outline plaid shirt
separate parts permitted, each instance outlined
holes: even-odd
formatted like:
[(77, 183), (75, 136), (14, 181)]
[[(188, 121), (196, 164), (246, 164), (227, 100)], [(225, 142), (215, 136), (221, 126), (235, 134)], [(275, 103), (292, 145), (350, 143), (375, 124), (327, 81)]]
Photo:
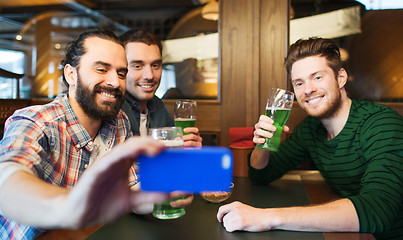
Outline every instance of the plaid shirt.
[[(0, 145), (0, 162), (10, 161), (22, 164), (30, 169), (36, 175), (41, 179), (54, 185), (68, 188), (72, 188), (89, 164), (90, 157), (94, 147), (92, 139), (88, 133), (80, 123), (71, 106), (66, 95), (61, 95), (49, 104), (29, 107), (16, 111), (7, 121), (5, 127), (5, 133)], [(98, 133), (109, 151), (116, 144), (123, 142), (132, 135), (128, 118), (121, 110), (116, 119), (108, 123), (103, 123)], [(31, 239), (35, 238), (47, 230), (39, 229), (19, 224), (0, 215), (0, 239)], [(132, 186), (137, 180), (135, 170), (132, 166), (129, 181)]]

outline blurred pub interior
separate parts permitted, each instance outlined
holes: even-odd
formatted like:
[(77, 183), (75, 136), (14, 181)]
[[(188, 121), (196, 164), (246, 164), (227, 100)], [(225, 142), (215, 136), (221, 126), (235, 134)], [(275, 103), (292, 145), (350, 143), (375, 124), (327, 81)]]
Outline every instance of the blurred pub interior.
[[(72, 38), (88, 28), (101, 27), (110, 29), (119, 35), (131, 28), (146, 28), (157, 34), (164, 42), (164, 71), (158, 96), (163, 98), (168, 110), (173, 112), (173, 104), (176, 98), (192, 98), (198, 100), (198, 117), (196, 125), (200, 129), (207, 144), (225, 146), (229, 145), (228, 132), (229, 127), (252, 127), (264, 111), (268, 90), (272, 87), (290, 88), (287, 75), (283, 66), (283, 61), (292, 38), (298, 35), (293, 33), (292, 22), (354, 7), (356, 15), (347, 17), (356, 21), (359, 30), (352, 33), (340, 34), (340, 29), (331, 30), (337, 34), (332, 36), (343, 49), (344, 64), (350, 76), (347, 88), (351, 97), (385, 102), (401, 112), (403, 99), (403, 8), (374, 10), (388, 0), (371, 0), (372, 6), (353, 0), (254, 0), (156, 0), (0, 0), (0, 116), (1, 132), (5, 120), (15, 109), (34, 104), (42, 104), (50, 101), (65, 89), (61, 80), (60, 62), (63, 58), (66, 45)], [(302, 120), (303, 114), (299, 109), (292, 112), (289, 122), (292, 128)], [(310, 32), (299, 26), (296, 31), (306, 33)], [(343, 27), (354, 24), (347, 21)]]

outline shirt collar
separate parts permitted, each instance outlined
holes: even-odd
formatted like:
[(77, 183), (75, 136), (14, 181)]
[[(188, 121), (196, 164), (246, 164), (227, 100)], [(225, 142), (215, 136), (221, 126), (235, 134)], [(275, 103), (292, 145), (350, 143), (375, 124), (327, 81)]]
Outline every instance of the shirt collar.
[[(68, 99), (68, 94), (67, 94), (56, 97), (55, 101), (60, 103), (64, 108), (66, 119), (66, 126), (67, 130), (70, 134), (74, 143), (74, 146), (79, 149), (84, 147), (88, 145), (93, 140), (86, 130), (80, 123)], [(113, 129), (117, 127), (117, 120), (116, 118), (108, 122), (102, 122), (101, 127), (99, 131), (100, 133), (104, 127), (108, 128)]]
[[(126, 92), (126, 99), (129, 104), (129, 105), (131, 109), (135, 109), (140, 112), (140, 103), (135, 99), (133, 95), (132, 95), (128, 92)], [(155, 104), (155, 100), (156, 96), (153, 96), (153, 98), (147, 101), (147, 113), (152, 112)]]

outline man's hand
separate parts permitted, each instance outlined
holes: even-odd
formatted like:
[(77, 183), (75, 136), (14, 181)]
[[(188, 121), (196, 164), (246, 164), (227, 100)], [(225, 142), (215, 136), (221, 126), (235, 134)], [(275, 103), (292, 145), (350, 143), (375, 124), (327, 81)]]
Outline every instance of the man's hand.
[(259, 232), (264, 231), (270, 230), (271, 226), (267, 224), (265, 218), (268, 218), (268, 213), (266, 213), (265, 209), (260, 209), (249, 206), (237, 201), (220, 207), (217, 214), (217, 218), (219, 222), (223, 222), (224, 227), (228, 232), (239, 231)]
[(151, 138), (132, 137), (123, 143), (116, 146), (107, 154), (93, 163), (82, 175), (76, 184), (71, 190), (50, 184), (25, 171), (19, 171), (13, 174), (5, 181), (0, 190), (0, 205), (5, 216), (20, 223), (41, 228), (77, 228), (110, 222), (135, 209), (142, 211), (152, 208), (154, 202), (170, 200), (169, 194), (136, 192), (130, 190), (128, 182), (129, 169), (139, 154), (154, 156), (166, 147), (161, 143)]
[[(255, 129), (254, 133), (253, 142), (257, 144), (262, 144), (265, 142), (265, 138), (272, 138), (273, 136), (273, 132), (275, 132), (277, 128), (273, 125), (274, 121), (269, 117), (265, 115), (261, 115), (259, 119), (258, 123), (255, 124)], [(289, 132), (289, 128), (286, 124), (283, 129), (284, 132)]]
[[(179, 194), (153, 193), (130, 190), (128, 182), (129, 169), (141, 153), (152, 157), (162, 151), (165, 147), (162, 143), (149, 137), (132, 137), (125, 142), (116, 146), (107, 154), (93, 163), (82, 175), (74, 187), (70, 190), (47, 183), (30, 173), (19, 171), (11, 175), (2, 186), (0, 196), (0, 204), (5, 216), (23, 224), (36, 227), (49, 229), (56, 228), (77, 228), (102, 224), (110, 222), (133, 210), (140, 213), (151, 213), (154, 202), (166, 201)], [(172, 207), (188, 206), (192, 201), (193, 197), (186, 194), (187, 198), (173, 202)]]
[(185, 207), (191, 204), (193, 200), (194, 196), (190, 194), (188, 194), (181, 192), (172, 192), (170, 195), (171, 198), (185, 197), (184, 199), (180, 199), (173, 201), (170, 202), (171, 207), (176, 208)]
[(130, 190), (128, 183), (128, 173), (131, 166), (140, 154), (144, 154), (148, 156), (153, 156), (157, 154), (164, 148), (163, 144), (151, 138), (132, 137), (125, 142), (116, 146), (106, 155), (97, 161), (89, 168), (85, 171), (75, 186), (67, 197), (65, 203), (65, 209), (64, 213), (70, 215), (70, 225), (78, 227), (92, 225), (101, 224), (112, 221), (118, 218), (133, 209), (140, 212), (149, 212), (154, 202), (159, 201), (165, 201), (169, 199), (169, 194), (136, 192)]
[[(173, 192), (169, 194), (169, 200), (173, 198), (185, 197), (183, 198), (185, 199), (180, 199), (173, 201), (170, 202), (171, 207), (176, 208), (186, 207), (187, 206), (191, 204), (193, 200), (193, 195), (184, 193), (182, 192)], [(133, 208), (132, 210), (137, 214), (149, 214), (153, 212), (153, 208), (154, 202), (150, 203), (152, 204), (139, 205)], [(137, 190), (136, 190), (136, 191), (140, 192)], [(157, 201), (160, 202), (162, 201)]]
[[(255, 124), (255, 130), (253, 134), (253, 142), (256, 144), (261, 144), (265, 143), (265, 138), (272, 138), (273, 134), (272, 132), (276, 131), (276, 127), (273, 125), (274, 121), (269, 117), (265, 115), (260, 115), (258, 123)], [(250, 160), (251, 165), (253, 168), (260, 169), (264, 168), (269, 162), (269, 151), (255, 147), (251, 155)], [(284, 132), (289, 132), (289, 127), (285, 125), (283, 129)]]
[(219, 222), (223, 222), (224, 227), (228, 232), (239, 231), (246, 231), (255, 232), (266, 231), (276, 229), (295, 231), (337, 232), (359, 232), (359, 220), (354, 206), (350, 199), (342, 198), (337, 200), (322, 204), (297, 207), (273, 208), (255, 208), (239, 202), (234, 202), (220, 207), (217, 214), (217, 218)]
[(183, 136), (184, 142), (184, 147), (202, 147), (202, 137), (200, 137), (199, 129), (195, 127), (189, 127), (183, 129), (184, 133), (190, 133)]

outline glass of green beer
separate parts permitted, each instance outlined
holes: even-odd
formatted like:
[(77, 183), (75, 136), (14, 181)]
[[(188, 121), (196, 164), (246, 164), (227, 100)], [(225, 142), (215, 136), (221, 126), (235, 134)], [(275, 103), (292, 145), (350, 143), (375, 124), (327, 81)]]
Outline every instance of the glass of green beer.
[(277, 151), (281, 141), (281, 134), (284, 126), (290, 114), (294, 99), (294, 94), (291, 92), (283, 89), (277, 88), (272, 88), (269, 94), (266, 107), (265, 115), (269, 117), (274, 120), (274, 124), (272, 124), (276, 127), (276, 131), (273, 134), (273, 138), (265, 138), (265, 143), (261, 144), (257, 144), (257, 148), (265, 149), (271, 151)]
[[(182, 130), (188, 127), (194, 127), (196, 120), (197, 106), (197, 102), (193, 100), (177, 100), (175, 103), (174, 114), (174, 118), (175, 126), (183, 128), (182, 129)], [(183, 133), (185, 135), (190, 133)]]
[[(161, 128), (153, 128), (149, 129), (149, 135), (155, 139), (163, 142), (166, 147), (173, 148), (183, 148), (184, 143), (183, 142), (182, 127), (163, 127)], [(175, 208), (171, 207), (170, 202), (180, 199), (184, 199), (186, 197), (180, 197), (178, 198), (174, 198), (168, 201), (164, 202), (155, 202), (153, 209), (153, 216), (159, 219), (173, 219), (178, 218), (185, 215), (185, 207), (179, 208)]]

